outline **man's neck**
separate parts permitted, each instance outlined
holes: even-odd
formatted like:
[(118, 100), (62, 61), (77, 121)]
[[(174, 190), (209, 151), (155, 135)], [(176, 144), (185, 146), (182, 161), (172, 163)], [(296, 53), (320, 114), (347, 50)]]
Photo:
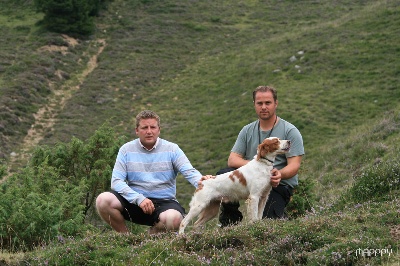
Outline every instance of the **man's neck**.
[(156, 141), (153, 145), (149, 146), (151, 145), (146, 145), (146, 146), (141, 143), (143, 142), (141, 142), (139, 138), (140, 145), (143, 147), (141, 148), (143, 148), (147, 150), (147, 151), (151, 151), (156, 148), (159, 141), (159, 139), (158, 137)]
[(276, 114), (270, 118), (266, 120), (259, 119), (260, 127), (261, 130), (265, 131), (270, 130), (275, 126), (279, 119)]

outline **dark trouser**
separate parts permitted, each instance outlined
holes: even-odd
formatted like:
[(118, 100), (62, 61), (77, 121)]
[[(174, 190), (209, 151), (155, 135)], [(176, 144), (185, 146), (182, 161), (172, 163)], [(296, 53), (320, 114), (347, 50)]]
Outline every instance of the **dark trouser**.
[[(284, 211), (287, 204), (288, 204), (293, 193), (291, 187), (286, 185), (280, 185), (277, 187), (272, 189), (268, 198), (263, 214), (263, 218), (269, 218), (276, 219), (285, 218), (286, 216)], [(239, 210), (240, 205), (239, 202), (230, 202), (226, 203), (221, 203), (221, 212), (219, 218), (222, 227), (233, 225), (239, 223), (243, 219), (243, 215)], [(232, 171), (237, 168), (225, 168), (220, 170), (216, 173), (217, 175)]]

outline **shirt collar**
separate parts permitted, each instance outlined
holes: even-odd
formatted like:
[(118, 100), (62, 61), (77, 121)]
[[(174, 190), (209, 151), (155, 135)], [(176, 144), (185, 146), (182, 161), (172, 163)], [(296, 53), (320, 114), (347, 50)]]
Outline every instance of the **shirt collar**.
[(160, 138), (158, 137), (155, 144), (154, 145), (151, 149), (147, 149), (141, 142), (139, 138), (139, 142), (142, 148), (148, 151), (152, 151), (152, 150), (156, 149), (159, 142)]

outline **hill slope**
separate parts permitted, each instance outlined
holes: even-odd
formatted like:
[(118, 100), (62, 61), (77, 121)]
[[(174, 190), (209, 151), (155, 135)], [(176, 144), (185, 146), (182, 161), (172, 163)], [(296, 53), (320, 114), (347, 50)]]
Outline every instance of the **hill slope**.
[[(396, 87), (399, 80), (398, 44), (398, 5), (396, 1), (365, 1), (311, 2), (307, 3), (274, 1), (263, 3), (246, 2), (234, 3), (167, 1), (149, 1), (144, 4), (138, 1), (114, 1), (98, 20), (98, 31), (94, 39), (81, 40), (72, 48), (62, 36), (40, 32), (33, 24), (40, 19), (28, 6), (22, 16), (7, 9), (8, 21), (4, 30), (10, 40), (2, 58), (15, 58), (4, 69), (2, 76), (2, 99), (5, 110), (2, 114), (2, 155), (20, 149), (19, 144), (35, 122), (31, 112), (43, 108), (52, 94), (66, 92), (68, 87), (79, 85), (79, 90), (74, 91), (53, 115), (54, 126), (44, 132), (42, 145), (71, 140), (72, 135), (85, 140), (102, 124), (108, 120), (123, 134), (133, 137), (134, 116), (142, 109), (153, 109), (162, 116), (162, 136), (178, 143), (198, 169), (204, 173), (213, 173), (225, 165), (227, 156), (241, 127), (255, 119), (251, 101), (251, 91), (260, 84), (274, 85), (279, 91), (279, 115), (297, 126), (303, 134), (308, 160), (313, 161), (320, 145), (347, 134), (350, 129), (380, 118), (388, 111), (397, 109), (400, 90)], [(104, 39), (107, 46), (98, 58), (98, 65), (88, 76), (80, 77), (91, 58), (99, 49), (98, 39)], [(46, 44), (68, 49), (64, 53), (59, 50), (45, 50)], [(14, 47), (21, 37), (22, 44)]]
[[(398, 151), (393, 144), (399, 141), (399, 74), (400, 8), (398, 1), (257, 1), (154, 1), (115, 0), (97, 19), (98, 31), (88, 39), (76, 38), (73, 46), (70, 37), (42, 31), (36, 24), (42, 16), (34, 12), (30, 1), (3, 1), (0, 13), (2, 41), (0, 56), (0, 137), (2, 158), (9, 159), (11, 152), (15, 152), (11, 165), (14, 170), (21, 166), (22, 154), (30, 154), (24, 142), (30, 129), (37, 129), (36, 139), (42, 144), (52, 145), (58, 142), (67, 142), (74, 136), (85, 140), (106, 120), (122, 134), (133, 138), (134, 116), (142, 109), (152, 109), (162, 116), (162, 137), (178, 143), (195, 166), (204, 174), (213, 173), (225, 165), (228, 154), (241, 127), (256, 119), (251, 102), (251, 92), (257, 85), (266, 84), (275, 86), (279, 93), (279, 115), (297, 126), (303, 135), (306, 151), (301, 171), (301, 178), (317, 181), (316, 191), (321, 207), (325, 208), (336, 202), (339, 197), (365, 169), (393, 157), (397, 159)], [(178, 198), (187, 206), (193, 188), (180, 177), (178, 187)], [(370, 225), (377, 228), (398, 223), (398, 215), (394, 209), (385, 216), (390, 222)], [(391, 243), (389, 230), (380, 229), (377, 234), (385, 232), (385, 242), (370, 242), (376, 245)], [(361, 219), (383, 209), (368, 206), (368, 215), (360, 214)], [(397, 195), (393, 194), (387, 205), (394, 204), (398, 206)], [(329, 213), (316, 219), (323, 223), (333, 214)], [(95, 55), (97, 60), (94, 68), (87, 67)], [(38, 117), (44, 109), (45, 119), (44, 126)], [(204, 256), (209, 257), (211, 253), (207, 250)], [(345, 216), (354, 214), (352, 209)]]

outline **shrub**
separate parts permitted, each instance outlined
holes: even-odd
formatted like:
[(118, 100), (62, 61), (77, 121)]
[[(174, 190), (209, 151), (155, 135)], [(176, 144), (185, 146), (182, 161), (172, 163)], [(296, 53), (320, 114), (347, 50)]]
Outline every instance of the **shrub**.
[(303, 215), (307, 213), (307, 211), (311, 211), (312, 208), (316, 201), (316, 197), (313, 191), (315, 184), (316, 183), (309, 178), (303, 180), (299, 179), (299, 185), (295, 189), (293, 196), (286, 209), (287, 214), (291, 218), (296, 218)]
[(89, 214), (93, 206), (94, 201), (98, 193), (109, 189), (112, 169), (115, 162), (116, 155), (120, 146), (126, 140), (122, 137), (117, 139), (114, 132), (111, 128), (104, 125), (99, 129), (95, 131), (94, 135), (90, 137), (86, 143), (74, 137), (69, 143), (61, 143), (53, 147), (49, 147), (43, 146), (36, 149), (31, 159), (30, 166), (36, 168), (47, 160), (49, 165), (57, 169), (60, 176), (74, 186), (78, 186), (83, 182), (86, 187), (85, 193), (81, 198), (81, 202), (85, 205), (84, 212), (85, 217)]
[(344, 208), (350, 204), (355, 204), (358, 206), (363, 203), (371, 201), (376, 201), (380, 202), (391, 199), (400, 193), (400, 165), (398, 161), (398, 156), (387, 161), (384, 161), (366, 168), (360, 175), (356, 177), (351, 187), (341, 194), (339, 198), (332, 207), (336, 210), (339, 210)]
[(351, 199), (355, 202), (360, 203), (369, 200), (374, 199), (378, 199), (390, 193), (395, 190), (400, 190), (400, 164), (397, 159), (392, 161), (385, 161), (366, 169), (360, 176), (356, 178), (355, 182), (348, 192)]
[(7, 180), (7, 185), (2, 185), (2, 196), (0, 200), (0, 241), (2, 248), (12, 250), (28, 250), (39, 244), (55, 237), (61, 234), (73, 235), (80, 231), (83, 224), (83, 210), (84, 206), (79, 200), (80, 196), (85, 192), (84, 186), (73, 186), (60, 178), (57, 170), (45, 162), (36, 168), (26, 168), (21, 173), (15, 174)]
[(94, 32), (95, 27), (93, 19), (93, 16), (98, 14), (101, 8), (105, 6), (106, 0), (70, 0), (66, 1), (50, 0), (35, 0), (35, 5), (38, 11), (43, 12), (45, 15), (43, 21), (42, 21), (45, 27), (52, 31), (63, 33), (68, 33), (88, 35)]
[(93, 211), (93, 204), (98, 193), (109, 189), (112, 167), (119, 147), (125, 140), (121, 138), (116, 138), (113, 130), (103, 125), (86, 143), (74, 137), (69, 144), (60, 144), (52, 148), (46, 147), (39, 147), (35, 151), (29, 165), (19, 173), (15, 174), (2, 184), (0, 188), (2, 195), (0, 199), (0, 242), (2, 248), (12, 250), (28, 250), (39, 244), (44, 243), (57, 237), (76, 235), (85, 228), (85, 220)]

